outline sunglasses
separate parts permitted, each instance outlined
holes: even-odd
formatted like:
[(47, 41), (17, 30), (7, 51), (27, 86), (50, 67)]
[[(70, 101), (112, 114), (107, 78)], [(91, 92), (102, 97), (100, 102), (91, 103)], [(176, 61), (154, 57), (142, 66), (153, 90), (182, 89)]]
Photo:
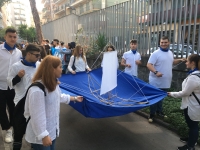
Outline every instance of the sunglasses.
[(41, 56), (41, 54), (37, 54), (31, 53), (33, 55), (37, 58)]

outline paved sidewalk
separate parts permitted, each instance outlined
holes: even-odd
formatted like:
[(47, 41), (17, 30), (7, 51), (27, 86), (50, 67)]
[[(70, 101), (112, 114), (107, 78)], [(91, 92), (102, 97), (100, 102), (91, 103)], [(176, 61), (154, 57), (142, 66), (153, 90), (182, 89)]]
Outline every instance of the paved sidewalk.
[[(4, 142), (5, 132), (6, 131), (2, 131), (0, 126), (0, 150), (12, 150), (12, 143), (9, 144)], [(23, 145), (21, 146), (24, 146), (20, 149), (23, 150), (31, 150), (30, 144), (28, 143), (24, 140), (23, 141)]]
[[(175, 150), (177, 146), (185, 145), (179, 141), (179, 136), (166, 128), (155, 123), (152, 124), (148, 123), (147, 119), (136, 114), (132, 113), (122, 116), (98, 119), (90, 118), (86, 118), (77, 112), (73, 110), (70, 106), (64, 104), (61, 105), (60, 122), (60, 129), (61, 127), (60, 137), (56, 141), (56, 150), (119, 150), (147, 150), (151, 149), (158, 150)], [(12, 144), (7, 144), (2, 140), (5, 134), (4, 130), (3, 133), (0, 126), (0, 150), (12, 150)], [(21, 150), (31, 150), (30, 144), (23, 140), (23, 146)], [(199, 146), (196, 146), (195, 149), (200, 150)]]

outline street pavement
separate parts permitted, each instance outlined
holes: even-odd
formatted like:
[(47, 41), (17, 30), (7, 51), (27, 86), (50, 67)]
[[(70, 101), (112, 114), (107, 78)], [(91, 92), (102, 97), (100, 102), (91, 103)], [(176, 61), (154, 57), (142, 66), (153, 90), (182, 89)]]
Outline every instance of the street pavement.
[[(138, 115), (134, 113), (131, 113), (123, 116), (106, 118), (99, 119), (87, 118), (78, 113), (78, 112), (69, 106), (64, 104), (61, 105), (60, 120), (60, 135), (56, 142), (56, 150), (176, 150), (178, 146), (185, 145), (179, 141), (179, 136), (171, 131), (157, 124), (152, 124), (148, 123), (147, 119)], [(12, 148), (11, 144), (6, 144), (3, 142), (2, 131), (0, 133), (0, 150), (11, 150)], [(24, 141), (22, 150), (31, 150), (30, 144)], [(196, 150), (200, 150), (200, 148), (196, 146)]]

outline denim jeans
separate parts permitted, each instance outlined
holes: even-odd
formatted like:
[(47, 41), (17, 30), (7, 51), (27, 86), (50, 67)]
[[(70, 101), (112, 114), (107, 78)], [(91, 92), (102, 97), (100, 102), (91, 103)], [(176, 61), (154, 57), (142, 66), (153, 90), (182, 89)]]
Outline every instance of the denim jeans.
[[(161, 112), (163, 111), (162, 107), (162, 103), (164, 99), (150, 106), (150, 114), (154, 115), (156, 112), (162, 113)], [(167, 89), (160, 89), (167, 92), (169, 90)]]
[(198, 123), (199, 123), (198, 121), (194, 121), (189, 118), (188, 113), (188, 109), (184, 109), (184, 114), (186, 122), (189, 128), (189, 137), (187, 145), (190, 147), (194, 147), (196, 142), (197, 142), (199, 134), (199, 130)]
[(43, 144), (33, 144), (32, 142), (32, 148), (35, 150), (55, 150), (55, 143), (56, 139), (52, 141), (52, 145), (47, 147), (42, 145)]

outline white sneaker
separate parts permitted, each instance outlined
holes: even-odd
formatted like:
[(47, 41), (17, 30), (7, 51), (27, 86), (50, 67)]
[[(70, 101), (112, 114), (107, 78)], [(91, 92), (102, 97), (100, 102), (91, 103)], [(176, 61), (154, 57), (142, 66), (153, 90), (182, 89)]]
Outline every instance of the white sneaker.
[(12, 130), (10, 129), (6, 131), (5, 140), (6, 143), (10, 143), (13, 142)]

